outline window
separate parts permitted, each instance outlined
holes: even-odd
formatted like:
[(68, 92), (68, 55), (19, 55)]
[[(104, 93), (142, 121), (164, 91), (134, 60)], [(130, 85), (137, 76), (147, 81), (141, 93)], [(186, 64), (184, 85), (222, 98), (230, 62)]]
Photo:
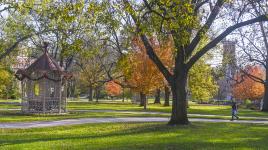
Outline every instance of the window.
[(39, 96), (40, 90), (39, 83), (35, 82), (34, 85), (34, 92), (35, 96)]
[(54, 97), (55, 95), (55, 91), (54, 87), (51, 87), (50, 90), (50, 97)]

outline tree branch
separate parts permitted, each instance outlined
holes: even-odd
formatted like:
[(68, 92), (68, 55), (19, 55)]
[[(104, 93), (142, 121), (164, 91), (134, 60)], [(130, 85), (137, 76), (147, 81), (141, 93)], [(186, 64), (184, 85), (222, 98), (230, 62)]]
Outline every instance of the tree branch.
[(5, 57), (11, 53), (21, 42), (35, 35), (39, 35), (46, 32), (50, 32), (48, 31), (40, 31), (42, 32), (38, 32), (34, 34), (25, 35), (25, 36), (19, 39), (11, 46), (8, 48), (4, 50), (6, 51), (2, 54), (0, 54), (0, 61)]
[[(142, 31), (136, 15), (134, 13), (130, 13), (131, 16), (133, 20), (136, 25), (137, 31), (140, 35), (141, 40), (142, 40), (144, 45), (146, 49), (147, 54), (149, 57), (156, 65), (159, 70), (164, 76), (168, 82), (171, 82), (172, 78), (172, 75), (164, 65), (154, 51), (154, 50), (150, 43), (145, 34), (140, 31)], [(124, 0), (125, 3), (127, 8), (131, 9), (131, 12), (135, 12), (134, 11), (132, 7), (128, 1), (129, 0)]]
[(197, 3), (196, 4), (194, 10), (195, 13), (197, 13), (200, 8), (201, 7), (209, 1), (210, 0), (204, 0), (204, 1)]
[(268, 21), (268, 17), (266, 15), (261, 15), (261, 16), (242, 22), (241, 22), (229, 27), (223, 32), (213, 40), (211, 41), (199, 51), (191, 58), (187, 64), (187, 67), (190, 68), (193, 66), (196, 61), (197, 61), (206, 53), (212, 48), (216, 46), (219, 42), (232, 32), (237, 29), (244, 26), (258, 22), (264, 21)]
[(258, 82), (262, 84), (265, 84), (265, 81), (262, 79), (253, 75), (242, 69), (239, 70), (243, 71), (241, 72), (250, 78), (252, 80), (256, 82)]
[(217, 16), (219, 12), (221, 7), (223, 6), (224, 2), (224, 0), (218, 0), (213, 9), (209, 17), (206, 22), (197, 33), (195, 37), (186, 49), (186, 56), (187, 58), (190, 57), (190, 56), (195, 49), (198, 44), (202, 38), (211, 26), (213, 22)]

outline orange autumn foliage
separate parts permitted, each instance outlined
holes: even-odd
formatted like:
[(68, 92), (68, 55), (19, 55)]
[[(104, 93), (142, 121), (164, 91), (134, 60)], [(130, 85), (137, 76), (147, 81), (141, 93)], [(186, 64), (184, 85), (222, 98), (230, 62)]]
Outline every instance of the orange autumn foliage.
[(122, 87), (113, 81), (109, 81), (111, 82), (107, 82), (105, 85), (105, 89), (108, 95), (113, 96), (117, 96), (121, 94), (122, 92)]
[[(239, 82), (238, 83), (234, 85), (232, 90), (233, 94), (236, 99), (245, 100), (247, 99), (252, 100), (258, 100), (262, 98), (264, 93), (264, 86), (262, 83), (258, 82), (255, 81), (248, 76), (244, 73), (242, 72), (238, 72), (235, 76), (235, 80)], [(247, 74), (249, 74), (255, 76), (259, 78), (264, 79), (265, 75), (264, 76), (264, 71), (258, 66), (247, 66), (246, 69)]]
[[(138, 38), (134, 38), (132, 42), (132, 52), (128, 57), (128, 63), (130, 72), (131, 72), (129, 76), (127, 76), (127, 82), (132, 88), (135, 92), (137, 92), (145, 94), (149, 94), (153, 92), (158, 88), (162, 88), (165, 84), (165, 80), (163, 76), (160, 72), (157, 67), (152, 61), (149, 57), (146, 52), (146, 48), (144, 46), (142, 41)], [(173, 49), (173, 45), (172, 40), (161, 40), (161, 42), (155, 38), (151, 38), (150, 41), (154, 49), (154, 51), (161, 60), (165, 66), (171, 70), (173, 62), (173, 54), (172, 56)]]

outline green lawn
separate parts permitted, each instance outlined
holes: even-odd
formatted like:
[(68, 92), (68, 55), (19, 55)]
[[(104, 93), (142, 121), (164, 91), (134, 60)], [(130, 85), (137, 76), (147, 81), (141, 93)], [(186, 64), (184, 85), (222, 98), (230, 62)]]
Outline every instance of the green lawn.
[[(2, 109), (10, 109), (15, 108), (19, 109), (20, 106), (17, 100), (15, 103), (7, 103), (1, 102), (5, 100), (3, 100), (0, 102), (0, 122), (14, 122), (31, 121), (52, 120), (56, 120), (76, 118), (97, 117), (137, 117), (141, 116), (146, 117), (169, 117), (170, 115), (171, 107), (165, 107), (160, 104), (155, 104), (149, 103), (147, 111), (162, 112), (166, 112), (169, 114), (145, 114), (130, 112), (131, 113), (113, 112), (78, 112), (78, 110), (127, 110), (131, 111), (144, 112), (143, 108), (136, 104), (132, 104), (129, 102), (122, 103), (121, 101), (101, 101), (98, 103), (94, 102), (76, 101), (69, 101), (68, 106), (69, 113), (62, 115), (52, 115), (50, 114), (46, 115), (40, 114), (42, 115), (29, 115), (21, 114), (20, 111), (14, 110), (1, 110)], [(230, 116), (230, 106), (204, 105), (190, 103), (190, 108), (188, 109), (188, 113), (195, 114), (221, 115), (229, 116), (227, 117), (220, 116), (214, 117), (215, 116), (209, 117), (201, 117), (204, 118), (226, 119), (230, 119), (229, 114)], [(243, 117), (244, 116), (248, 117), (252, 116), (261, 117), (268, 117), (268, 113), (246, 109), (239, 109), (239, 115)], [(243, 118), (248, 120), (252, 120), (249, 118)], [(194, 115), (189, 117), (196, 118)], [(5, 101), (8, 102), (14, 102), (12, 101)]]
[[(122, 103), (123, 102), (111, 103), (103, 102), (103, 101), (99, 103), (91, 102), (75, 102), (73, 101), (68, 103), (68, 108), (71, 109), (99, 109), (120, 110), (125, 110), (140, 111), (144, 111), (142, 106), (141, 107), (136, 104), (132, 104), (128, 102)], [(218, 115), (222, 115), (229, 116), (231, 111), (231, 107), (230, 106), (222, 105), (211, 105), (197, 104), (191, 103), (189, 109), (188, 108), (188, 113), (195, 114), (203, 114)], [(268, 113), (254, 110), (240, 108), (239, 111), (239, 115), (241, 116), (245, 116), (252, 117), (250, 116), (268, 117)], [(159, 104), (155, 104), (149, 103), (147, 112), (148, 111), (165, 112), (171, 113), (171, 106), (167, 107), (162, 106), (164, 105)]]
[(232, 149), (243, 150), (248, 149), (255, 150), (267, 149), (268, 133), (268, 125), (237, 124), (227, 123), (194, 123), (188, 126), (182, 126), (170, 127), (163, 123), (105, 123), (101, 124), (90, 124), (70, 126), (66, 126), (49, 128), (27, 129), (2, 129), (0, 133), (0, 149), (33, 149), (37, 150), (42, 149), (88, 149), (92, 150), (97, 149), (115, 149), (113, 150), (124, 149), (128, 150), (135, 149), (151, 149), (160, 150), (164, 149), (209, 150), (217, 150)]
[[(88, 149), (92, 150), (97, 149), (125, 149), (129, 150), (134, 149), (178, 149), (201, 150), (248, 149), (267, 149), (268, 133), (268, 125), (244, 124), (231, 123), (193, 123), (188, 126), (181, 126), (171, 127), (166, 125), (166, 123), (112, 123), (90, 124), (67, 126), (62, 126), (50, 128), (16, 129), (0, 129), (0, 149), (57, 149)], [(16, 110), (0, 110), (0, 122), (18, 122), (29, 121), (56, 120), (74, 118), (97, 117), (135, 117), (139, 116), (148, 117), (168, 117), (170, 114), (144, 114), (132, 112), (128, 113), (112, 112), (76, 112), (79, 110), (92, 110), (96, 109), (107, 110), (128, 110), (141, 112), (143, 109), (137, 105), (128, 102), (124, 103), (117, 101), (101, 101), (100, 103), (90, 102), (82, 102), (70, 101), (68, 104), (69, 113), (64, 115), (25, 115)], [(230, 106), (201, 105), (190, 103), (189, 113), (203, 114), (230, 115)], [(239, 109), (240, 116), (257, 116), (268, 117), (268, 113), (244, 109)], [(149, 104), (149, 109), (146, 111), (170, 112), (171, 107), (164, 107), (158, 104)], [(0, 108), (21, 108), (17, 103), (11, 104), (1, 103)]]
[(85, 118), (90, 118), (109, 117), (169, 117), (169, 114), (143, 114), (132, 112), (127, 113), (113, 112), (70, 112), (66, 114), (22, 114), (18, 111), (0, 111), (0, 122), (20, 122), (39, 121), (44, 121), (61, 120), (66, 119)]

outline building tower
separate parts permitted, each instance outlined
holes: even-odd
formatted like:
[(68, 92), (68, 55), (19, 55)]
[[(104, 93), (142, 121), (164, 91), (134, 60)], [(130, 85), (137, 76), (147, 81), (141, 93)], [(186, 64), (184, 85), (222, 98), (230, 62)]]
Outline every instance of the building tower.
[(236, 47), (235, 49), (236, 42), (232, 41), (226, 41), (226, 40), (222, 42), (223, 44), (223, 50), (222, 69), (223, 77), (218, 81), (219, 85), (219, 89), (218, 98), (222, 100), (231, 100), (233, 99), (232, 92), (232, 86), (234, 82), (233, 79), (236, 72), (236, 52), (235, 54)]

